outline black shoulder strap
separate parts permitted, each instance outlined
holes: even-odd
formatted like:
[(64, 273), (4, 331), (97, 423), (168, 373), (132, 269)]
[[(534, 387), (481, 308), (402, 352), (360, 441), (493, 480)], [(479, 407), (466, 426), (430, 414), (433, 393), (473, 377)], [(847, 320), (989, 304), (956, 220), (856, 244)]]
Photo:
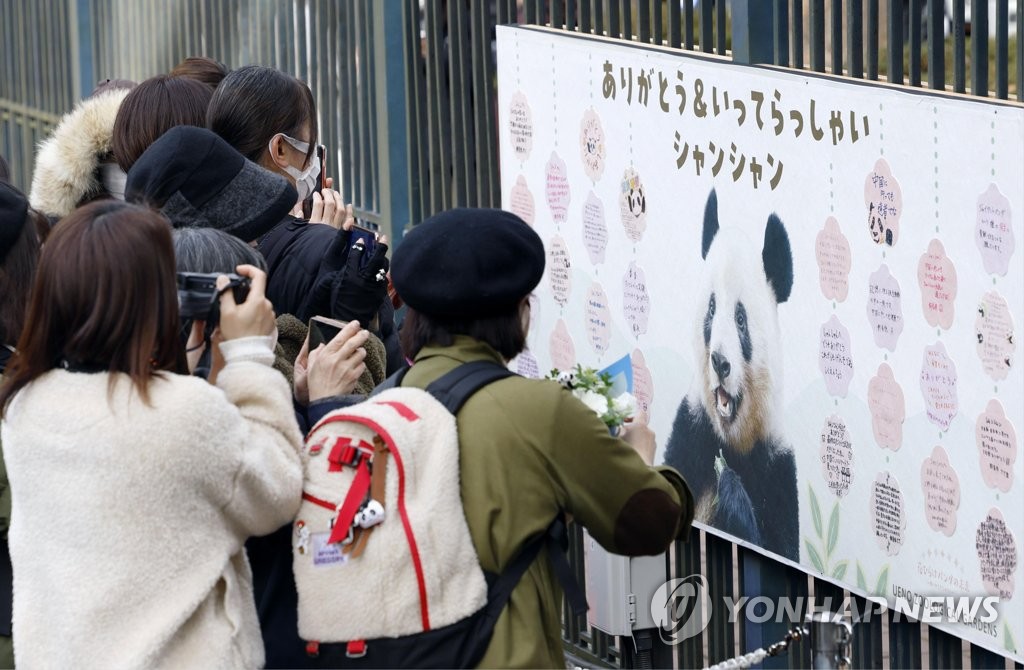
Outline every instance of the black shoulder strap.
[(369, 397), (372, 397), (386, 390), (393, 388), (400, 387), (403, 378), (410, 368), (408, 365), (404, 365), (389, 376), (372, 390)]
[(426, 387), (426, 391), (432, 395), (448, 409), (454, 416), (462, 406), (475, 392), (494, 381), (516, 375), (512, 371), (496, 362), (488, 360), (481, 360), (462, 364), (434, 381)]

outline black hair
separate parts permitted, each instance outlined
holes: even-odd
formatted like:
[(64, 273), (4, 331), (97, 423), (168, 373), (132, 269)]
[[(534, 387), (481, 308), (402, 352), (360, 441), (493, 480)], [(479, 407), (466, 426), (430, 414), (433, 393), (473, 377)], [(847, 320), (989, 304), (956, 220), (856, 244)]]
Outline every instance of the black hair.
[(404, 355), (411, 359), (415, 357), (424, 346), (431, 345), (444, 347), (453, 345), (455, 335), (466, 335), (487, 344), (497, 351), (504, 359), (510, 360), (525, 349), (527, 333), (523, 325), (519, 304), (512, 309), (493, 316), (472, 318), (442, 317), (427, 315), (408, 307), (399, 335), (400, 341)]

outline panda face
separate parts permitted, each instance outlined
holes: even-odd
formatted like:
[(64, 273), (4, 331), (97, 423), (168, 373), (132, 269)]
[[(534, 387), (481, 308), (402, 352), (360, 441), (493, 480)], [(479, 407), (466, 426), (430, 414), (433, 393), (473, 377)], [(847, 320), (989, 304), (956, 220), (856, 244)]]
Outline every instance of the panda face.
[[(716, 296), (712, 292), (705, 315), (703, 330), (705, 349), (711, 352), (709, 356), (711, 371), (712, 383), (717, 383), (713, 391), (713, 405), (721, 422), (726, 425), (732, 424), (743, 401), (743, 384), (737, 382), (738, 376), (733, 374), (734, 370), (741, 372), (750, 365), (753, 351), (746, 309), (742, 302), (736, 302), (731, 315), (728, 312), (718, 315)], [(734, 365), (727, 354), (721, 351), (722, 347), (711, 348), (712, 333), (716, 322), (716, 316), (720, 316), (719, 327), (734, 330), (742, 359), (742, 367)], [(731, 316), (733, 324), (726, 323)]]

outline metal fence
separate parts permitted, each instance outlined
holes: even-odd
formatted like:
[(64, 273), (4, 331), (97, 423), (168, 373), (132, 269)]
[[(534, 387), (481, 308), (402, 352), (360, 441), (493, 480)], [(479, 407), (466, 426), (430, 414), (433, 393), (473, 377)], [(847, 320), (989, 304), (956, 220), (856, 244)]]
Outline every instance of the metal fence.
[[(207, 55), (234, 67), (254, 62), (279, 68), (308, 81), (318, 104), (323, 141), (330, 147), (329, 169), (362, 216), (396, 232), (434, 212), (454, 206), (500, 206), (494, 38), (497, 23), (546, 24), (559, 29), (730, 56), (738, 62), (762, 63), (997, 98), (1024, 100), (1024, 42), (1018, 34), (1024, 0), (493, 0), (0, 0), (0, 150), (11, 162), (16, 185), (29, 187), (35, 145), (96, 81), (110, 76), (140, 80), (167, 71), (186, 56)], [(786, 624), (731, 625), (719, 611), (704, 633), (672, 648), (645, 634), (634, 639), (605, 636), (566, 611), (564, 632), (567, 649), (584, 664), (606, 666), (699, 667), (782, 638)], [(706, 575), (714, 601), (726, 595), (782, 595), (842, 599), (843, 590), (696, 529), (686, 542), (677, 543), (667, 558), (669, 576)], [(925, 625), (876, 618), (855, 627), (854, 667), (1009, 667), (1004, 658)], [(806, 667), (811, 659), (799, 649), (765, 663), (765, 667)], [(571, 550), (579, 578), (583, 577), (582, 545), (578, 534)], [(966, 28), (966, 9), (970, 8), (970, 35)]]

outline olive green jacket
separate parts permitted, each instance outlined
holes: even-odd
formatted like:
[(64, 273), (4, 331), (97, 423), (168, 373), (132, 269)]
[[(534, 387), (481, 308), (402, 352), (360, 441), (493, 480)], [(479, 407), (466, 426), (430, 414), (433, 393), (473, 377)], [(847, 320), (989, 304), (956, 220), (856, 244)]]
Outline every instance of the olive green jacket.
[[(461, 492), (468, 523), (482, 569), (499, 574), (531, 540), (541, 535), (557, 514), (569, 513), (607, 550), (626, 555), (658, 554), (689, 529), (693, 514), (693, 499), (682, 477), (670, 467), (649, 468), (627, 443), (610, 435), (606, 427), (594, 413), (555, 382), (514, 377), (493, 382), (472, 396), (458, 414)], [(560, 628), (561, 592), (544, 550), (520, 581), (498, 621), (481, 667), (565, 667)], [(502, 358), (487, 344), (460, 335), (452, 347), (424, 347), (401, 385), (421, 388), (464, 361)]]

